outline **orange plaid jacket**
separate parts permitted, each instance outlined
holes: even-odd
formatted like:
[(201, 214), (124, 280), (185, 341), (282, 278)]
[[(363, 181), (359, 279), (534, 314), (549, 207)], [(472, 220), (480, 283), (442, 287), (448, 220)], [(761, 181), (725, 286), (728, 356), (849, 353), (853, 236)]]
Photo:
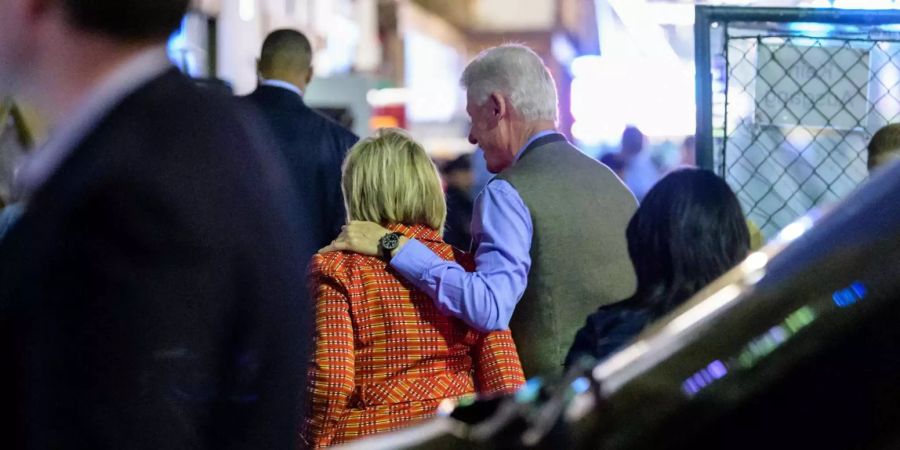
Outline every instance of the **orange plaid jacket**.
[[(334, 252), (313, 257), (310, 272), (310, 287), (314, 294), (316, 314), (316, 348), (310, 369), (309, 404), (308, 414), (301, 427), (301, 434), (306, 444), (318, 448), (345, 442), (362, 436), (403, 428), (413, 422), (433, 416), (442, 400), (478, 393), (508, 393), (517, 389), (525, 382), (515, 345), (508, 331), (483, 334), (472, 329), (459, 320), (442, 315), (431, 299), (403, 280), (382, 259), (349, 253)], [(455, 260), (471, 271), (472, 259), (445, 244), (438, 233), (428, 227), (395, 225), (390, 228), (423, 243), (444, 259)]]

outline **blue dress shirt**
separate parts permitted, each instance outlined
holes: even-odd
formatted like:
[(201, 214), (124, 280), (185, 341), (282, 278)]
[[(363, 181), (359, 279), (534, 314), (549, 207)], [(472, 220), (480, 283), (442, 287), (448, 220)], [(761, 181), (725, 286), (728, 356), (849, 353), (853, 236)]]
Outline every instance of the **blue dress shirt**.
[[(524, 293), (531, 264), (530, 252), (533, 230), (530, 212), (515, 188), (504, 180), (492, 179), (476, 199), (471, 227), (475, 249), (476, 272), (467, 272), (458, 264), (441, 259), (419, 241), (411, 240), (392, 258), (391, 266), (420, 290), (428, 294), (443, 313), (459, 318), (471, 326), (483, 332), (507, 329), (516, 305)], [(539, 138), (555, 133), (552, 129), (534, 134), (517, 153), (516, 160), (520, 158), (526, 148)]]

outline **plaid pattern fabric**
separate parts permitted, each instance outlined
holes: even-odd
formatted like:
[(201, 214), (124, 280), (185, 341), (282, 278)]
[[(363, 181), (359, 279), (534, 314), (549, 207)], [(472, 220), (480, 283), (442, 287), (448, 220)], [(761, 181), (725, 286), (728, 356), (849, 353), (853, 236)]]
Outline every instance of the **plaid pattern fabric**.
[[(516, 390), (525, 382), (515, 345), (509, 332), (478, 333), (459, 320), (442, 315), (432, 300), (402, 279), (382, 259), (342, 252), (314, 256), (310, 270), (310, 284), (316, 303), (316, 349), (310, 369), (309, 414), (300, 428), (305, 443), (314, 447), (323, 447), (344, 442), (363, 436), (397, 429), (434, 415), (442, 400), (476, 393), (504, 393)], [(469, 270), (473, 268), (472, 258), (447, 246), (435, 231), (427, 227), (395, 225), (390, 228), (423, 243), (444, 259), (457, 261)]]

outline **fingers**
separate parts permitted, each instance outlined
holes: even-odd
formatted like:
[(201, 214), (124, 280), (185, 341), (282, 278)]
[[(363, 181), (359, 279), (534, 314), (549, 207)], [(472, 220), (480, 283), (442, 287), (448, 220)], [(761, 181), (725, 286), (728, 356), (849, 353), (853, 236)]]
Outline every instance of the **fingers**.
[(321, 254), (330, 252), (335, 251), (334, 245), (336, 240), (332, 240), (328, 245), (318, 250), (317, 254)]
[(378, 224), (364, 221), (352, 221), (344, 226), (343, 224), (340, 235), (327, 246), (319, 250), (319, 253), (325, 253), (335, 251), (349, 251), (366, 255), (377, 256), (379, 251), (378, 246), (378, 240), (389, 231)]
[(337, 251), (352, 251), (352, 252), (368, 254), (363, 243), (349, 236), (345, 236), (343, 234), (334, 240), (328, 245), (318, 250), (319, 255), (320, 254)]
[(320, 254), (331, 252), (339, 250), (336, 244), (339, 238), (340, 239), (342, 235), (343, 237), (343, 233), (339, 237), (334, 240), (333, 240), (326, 246), (318, 250), (317, 253)]

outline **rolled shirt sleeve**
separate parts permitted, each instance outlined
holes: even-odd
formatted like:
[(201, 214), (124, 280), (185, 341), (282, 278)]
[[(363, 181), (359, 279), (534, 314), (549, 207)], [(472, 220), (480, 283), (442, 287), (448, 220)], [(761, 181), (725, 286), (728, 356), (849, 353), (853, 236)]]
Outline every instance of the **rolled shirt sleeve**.
[(443, 260), (419, 241), (411, 240), (392, 258), (391, 266), (419, 289), (427, 293), (436, 303), (443, 313), (459, 318), (478, 330), (485, 332), (507, 329), (516, 305), (524, 293), (531, 264), (530, 250), (533, 233), (530, 212), (517, 191), (507, 181), (494, 179), (485, 188), (476, 200), (472, 223), (473, 240), (477, 249), (475, 257), (476, 272), (467, 272), (459, 264)]

